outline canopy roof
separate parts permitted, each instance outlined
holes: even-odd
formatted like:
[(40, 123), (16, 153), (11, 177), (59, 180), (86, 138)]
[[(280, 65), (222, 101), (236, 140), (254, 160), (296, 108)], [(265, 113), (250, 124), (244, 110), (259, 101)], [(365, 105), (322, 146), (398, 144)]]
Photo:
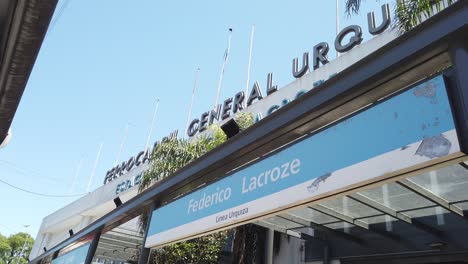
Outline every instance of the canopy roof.
[(27, 82), (44, 38), (58, 0), (43, 0), (39, 1), (25, 0), (0, 0), (0, 142), (3, 141), (7, 134), (20, 101)]

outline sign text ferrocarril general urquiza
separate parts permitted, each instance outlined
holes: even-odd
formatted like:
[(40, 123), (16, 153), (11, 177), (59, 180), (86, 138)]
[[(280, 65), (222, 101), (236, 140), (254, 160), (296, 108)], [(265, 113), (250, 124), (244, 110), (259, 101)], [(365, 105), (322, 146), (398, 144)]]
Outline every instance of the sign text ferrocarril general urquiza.
[[(135, 168), (140, 166), (150, 161), (151, 157), (152, 150), (159, 144), (159, 141), (156, 141), (153, 146), (153, 149), (149, 148), (145, 150), (141, 150), (137, 155), (131, 157), (128, 161), (124, 161), (120, 164), (107, 171), (104, 181), (104, 184), (108, 183), (112, 181), (130, 171)], [(177, 137), (178, 132), (179, 131), (175, 130), (167, 136), (162, 139), (162, 141), (173, 138)], [(139, 185), (140, 180), (138, 176), (136, 181)], [(120, 184), (117, 190), (119, 192)], [(128, 189), (130, 187), (126, 186), (128, 187), (124, 189)], [(132, 184), (133, 186), (138, 184)]]
[[(262, 92), (258, 82), (256, 80), (247, 98), (243, 91), (237, 93), (232, 97), (227, 98), (223, 103), (218, 105), (212, 110), (207, 111), (201, 114), (200, 118), (196, 118), (192, 120), (186, 132), (189, 137), (195, 136), (198, 132), (202, 132), (208, 128), (208, 126), (216, 121), (220, 121), (228, 119), (231, 115), (251, 105), (255, 100), (259, 101), (278, 90), (277, 86), (273, 84), (273, 74), (268, 72), (266, 86), (266, 96)], [(299, 69), (299, 58), (294, 58), (292, 62), (292, 73), (294, 78), (300, 78), (311, 69), (315, 70), (320, 67), (320, 64), (324, 65), (329, 62), (327, 56), (329, 49), (329, 45), (326, 41), (316, 44), (313, 48), (311, 64), (309, 52), (304, 52), (302, 58), (302, 65)], [(352, 25), (342, 29), (335, 38), (334, 45), (335, 50), (340, 53), (347, 52), (362, 42), (362, 30), (360, 26), (356, 25)], [(390, 23), (390, 9), (388, 3), (381, 6), (382, 16), (382, 22), (377, 26), (375, 22), (374, 12), (368, 13), (368, 29), (370, 34), (375, 35), (379, 34), (389, 27)], [(347, 35), (352, 36), (345, 41)]]

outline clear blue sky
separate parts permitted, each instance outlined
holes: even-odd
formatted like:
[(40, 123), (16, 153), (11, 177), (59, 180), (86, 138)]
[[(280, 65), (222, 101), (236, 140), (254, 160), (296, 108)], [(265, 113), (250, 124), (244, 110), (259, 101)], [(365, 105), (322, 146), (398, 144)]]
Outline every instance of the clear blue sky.
[[(220, 101), (245, 88), (251, 25), (255, 23), (255, 35), (250, 83), (258, 80), (263, 87), (268, 72), (273, 72), (276, 83), (281, 87), (293, 81), (291, 70), (291, 60), (314, 47), (318, 42), (327, 41), (332, 49), (335, 33), (335, 1), (300, 0), (282, 1), (162, 1), (60, 0), (54, 17), (64, 3), (69, 2), (59, 19), (54, 22), (45, 39), (12, 125), (13, 138), (9, 145), (0, 151), (0, 179), (28, 190), (56, 195), (85, 193), (99, 145), (103, 143), (101, 155), (91, 187), (95, 189), (102, 184), (106, 171), (114, 166), (126, 124), (130, 123), (128, 136), (120, 158), (125, 160), (145, 147), (156, 98), (160, 98), (159, 110), (151, 143), (178, 128), (183, 136), (196, 68), (201, 67), (199, 84), (192, 115), (197, 116), (214, 104), (220, 68), (227, 43), (228, 28), (233, 28), (231, 51), (224, 78)], [(8, 235), (12, 233), (25, 230), (35, 236), (40, 226), (42, 218), (76, 199), (43, 197), (22, 192), (0, 183), (0, 233)], [(375, 9), (380, 20), (380, 5), (389, 1), (366, 1), (359, 16), (349, 18), (344, 12), (344, 0), (340, 0), (340, 26), (357, 24), (363, 27), (365, 41), (370, 39), (367, 29), (366, 13)], [(75, 188), (70, 189), (81, 158), (83, 162)], [(26, 230), (22, 225), (31, 225)], [(336, 56), (331, 52), (330, 60)]]

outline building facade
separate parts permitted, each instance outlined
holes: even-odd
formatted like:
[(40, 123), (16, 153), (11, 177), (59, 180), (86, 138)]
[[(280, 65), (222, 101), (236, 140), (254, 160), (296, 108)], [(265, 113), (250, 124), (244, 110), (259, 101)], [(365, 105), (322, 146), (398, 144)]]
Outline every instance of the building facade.
[[(102, 260), (146, 263), (150, 249), (242, 225), (252, 224), (261, 228), (265, 238), (261, 247), (262, 263), (461, 263), (468, 259), (468, 219), (467, 214), (468, 154), (468, 2), (458, 1), (404, 35), (399, 36), (393, 31), (374, 31), (379, 27), (369, 28), (376, 36), (362, 45), (357, 26), (346, 27), (339, 35), (353, 34), (358, 38), (347, 43), (337, 37), (339, 44), (336, 49), (347, 53), (328, 63), (324, 61), (325, 43), (317, 44), (312, 52), (295, 61), (293, 67), (294, 82), (276, 91), (272, 82), (267, 83), (265, 96), (260, 99), (256, 90), (243, 97), (256, 102), (244, 110), (252, 112), (259, 119), (255, 125), (230, 139), (220, 148), (213, 150), (142, 193), (137, 194), (134, 180), (144, 167), (139, 168), (109, 182), (96, 191), (44, 219), (33, 253), (32, 263), (89, 263)], [(135, 218), (143, 214), (151, 220), (143, 235), (131, 232)], [(208, 119), (209, 113), (192, 122), (195, 135)], [(229, 108), (229, 102), (221, 104), (221, 111)], [(228, 101), (242, 100), (240, 95)], [(128, 188), (120, 189), (123, 181)]]

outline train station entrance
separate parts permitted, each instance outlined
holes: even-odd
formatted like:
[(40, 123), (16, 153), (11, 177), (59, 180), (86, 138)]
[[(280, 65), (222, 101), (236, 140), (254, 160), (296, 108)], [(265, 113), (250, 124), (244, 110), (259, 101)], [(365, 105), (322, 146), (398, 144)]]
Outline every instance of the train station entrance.
[[(406, 34), (396, 38), (314, 88), (315, 79), (307, 74), (292, 84), (308, 89), (304, 94), (206, 154), (122, 204), (116, 202), (116, 208), (33, 260), (32, 264), (148, 263), (152, 250), (160, 250), (177, 243), (221, 232), (228, 232), (227, 244), (223, 247), (219, 263), (239, 263), (239, 254), (236, 250), (237, 239), (243, 231), (242, 263), (365, 263), (466, 263), (468, 259), (468, 105), (468, 5), (466, 1), (458, 1)], [(139, 216), (146, 217), (147, 223), (143, 233), (132, 233), (125, 228)]]

